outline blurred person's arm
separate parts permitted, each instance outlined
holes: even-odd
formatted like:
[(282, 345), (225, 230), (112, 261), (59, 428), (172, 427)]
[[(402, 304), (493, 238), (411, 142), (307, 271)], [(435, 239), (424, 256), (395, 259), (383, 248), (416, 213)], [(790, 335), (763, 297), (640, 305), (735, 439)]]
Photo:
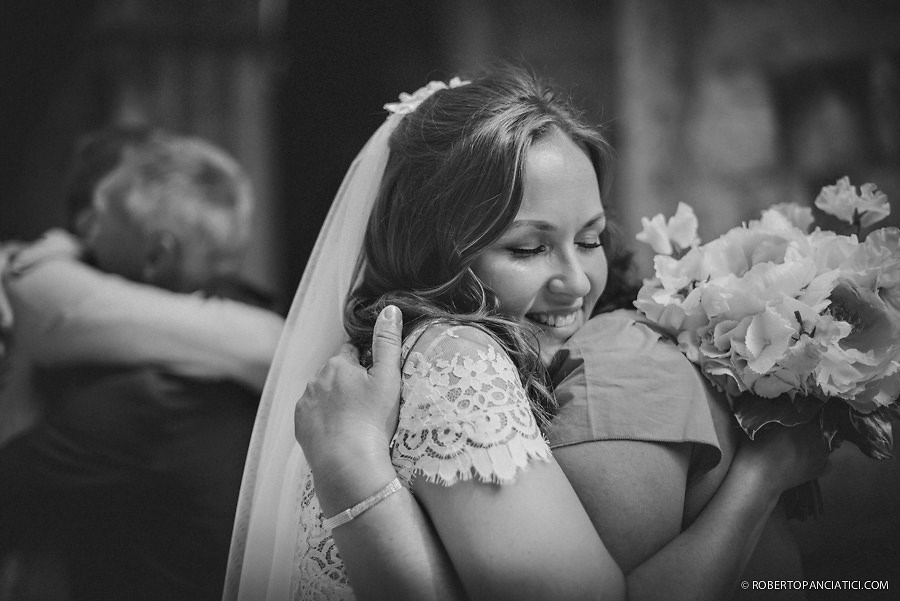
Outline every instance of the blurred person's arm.
[(150, 364), (184, 376), (214, 379), (232, 379), (257, 389), (262, 389), (283, 325), (282, 318), (272, 312), (231, 300), (175, 293), (101, 272), (74, 259), (78, 254), (77, 243), (69, 238), (70, 249), (65, 251), (66, 234), (56, 233), (55, 238), (45, 239), (19, 254), (4, 273), (4, 286), (11, 301), (15, 320), (28, 321), (28, 341), (23, 341), (37, 365), (62, 366), (80, 363), (102, 363), (127, 365)]
[[(6, 349), (5, 345), (6, 337), (13, 323), (13, 318), (11, 305), (7, 294), (3, 285), (2, 279), (0, 279), (0, 361), (4, 357)], [(0, 242), (0, 274), (3, 274), (12, 257), (24, 246), (18, 242)]]

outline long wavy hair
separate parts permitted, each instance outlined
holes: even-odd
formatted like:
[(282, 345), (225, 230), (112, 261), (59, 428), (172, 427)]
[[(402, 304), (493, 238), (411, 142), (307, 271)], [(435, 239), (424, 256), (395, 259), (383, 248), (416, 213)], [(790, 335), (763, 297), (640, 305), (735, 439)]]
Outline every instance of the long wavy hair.
[(605, 191), (610, 149), (599, 129), (587, 123), (566, 97), (553, 86), (521, 68), (506, 67), (455, 88), (438, 91), (401, 119), (389, 141), (389, 158), (365, 236), (359, 284), (349, 296), (345, 314), (345, 327), (352, 341), (367, 357), (375, 319), (384, 305), (395, 304), (404, 315), (404, 336), (425, 320), (440, 320), (480, 327), (497, 339), (516, 365), (540, 423), (544, 425), (556, 409), (534, 335), (517, 322), (502, 316), (496, 295), (474, 273), (471, 266), (480, 253), (493, 244), (514, 221), (522, 201), (526, 154), (534, 142), (557, 128), (589, 152), (601, 189)]

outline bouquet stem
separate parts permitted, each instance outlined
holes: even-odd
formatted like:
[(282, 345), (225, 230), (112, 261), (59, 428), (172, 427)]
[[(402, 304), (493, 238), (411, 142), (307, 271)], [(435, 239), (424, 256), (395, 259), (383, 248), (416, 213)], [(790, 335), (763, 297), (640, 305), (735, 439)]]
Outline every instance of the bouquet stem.
[(804, 521), (811, 518), (817, 519), (823, 514), (823, 500), (820, 485), (818, 479), (814, 479), (790, 489), (782, 493), (781, 499), (785, 504), (788, 519), (796, 519)]

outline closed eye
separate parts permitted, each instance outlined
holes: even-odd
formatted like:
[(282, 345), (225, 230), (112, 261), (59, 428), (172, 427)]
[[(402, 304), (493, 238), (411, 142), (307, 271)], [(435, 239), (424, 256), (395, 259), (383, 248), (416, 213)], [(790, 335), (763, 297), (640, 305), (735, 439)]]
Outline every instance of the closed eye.
[(532, 248), (508, 248), (509, 252), (515, 257), (527, 257), (534, 256), (540, 254), (546, 250), (546, 245), (540, 245)]

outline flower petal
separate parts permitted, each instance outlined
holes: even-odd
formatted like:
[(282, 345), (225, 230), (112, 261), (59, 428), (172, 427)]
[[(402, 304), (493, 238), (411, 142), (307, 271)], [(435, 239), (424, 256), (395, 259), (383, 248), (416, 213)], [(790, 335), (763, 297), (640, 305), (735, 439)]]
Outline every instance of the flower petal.
[(748, 367), (757, 373), (762, 374), (767, 373), (786, 352), (790, 341), (795, 332), (791, 324), (771, 309), (767, 310), (753, 317), (747, 331), (746, 342), (747, 348), (751, 355), (751, 359), (748, 363)]
[(697, 246), (700, 242), (698, 235), (698, 223), (693, 209), (685, 203), (679, 202), (675, 213), (673, 217), (669, 219), (666, 229), (671, 242), (682, 250)]
[(665, 219), (662, 214), (657, 214), (651, 219), (643, 218), (641, 219), (643, 230), (636, 235), (636, 239), (649, 245), (656, 253), (664, 255), (671, 255), (673, 251), (666, 228)]

